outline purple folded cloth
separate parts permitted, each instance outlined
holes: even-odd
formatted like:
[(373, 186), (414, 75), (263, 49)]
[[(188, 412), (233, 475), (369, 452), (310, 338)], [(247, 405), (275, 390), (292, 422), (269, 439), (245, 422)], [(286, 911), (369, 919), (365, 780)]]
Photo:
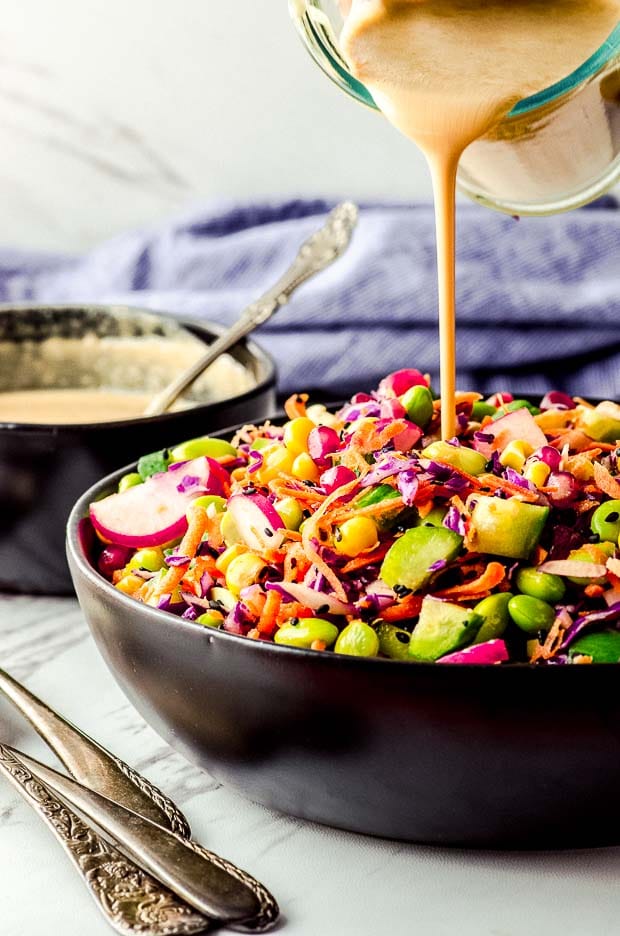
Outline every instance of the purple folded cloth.
[[(459, 386), (464, 389), (515, 389), (534, 392), (555, 388), (592, 396), (620, 398), (620, 212), (614, 199), (610, 197), (567, 215), (519, 221), (470, 204), (459, 205), (457, 282)], [(214, 203), (168, 222), (117, 236), (83, 256), (71, 257), (5, 249), (0, 251), (0, 297), (3, 301), (74, 302), (121, 302), (227, 324), (281, 274), (306, 236), (319, 226), (332, 203), (298, 200), (255, 204)], [(363, 204), (359, 226), (349, 251), (338, 263), (310, 282), (256, 336), (278, 361), (282, 393), (310, 387), (338, 397), (376, 382), (385, 372), (412, 365), (437, 378), (438, 355), (433, 213), (430, 205)]]

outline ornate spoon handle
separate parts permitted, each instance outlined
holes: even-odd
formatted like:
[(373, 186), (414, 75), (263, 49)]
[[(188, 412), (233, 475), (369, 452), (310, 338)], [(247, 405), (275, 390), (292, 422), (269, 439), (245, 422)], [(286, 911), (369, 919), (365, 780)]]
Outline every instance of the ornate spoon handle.
[(0, 692), (14, 704), (30, 723), (76, 779), (105, 796), (114, 799), (130, 809), (186, 838), (191, 836), (190, 827), (185, 817), (171, 800), (159, 789), (56, 712), (7, 673), (0, 669)]
[(343, 202), (331, 211), (323, 227), (305, 241), (292, 264), (275, 285), (244, 310), (239, 319), (214, 342), (200, 359), (154, 397), (144, 411), (144, 416), (153, 416), (165, 412), (183, 391), (187, 389), (214, 360), (261, 324), (267, 321), (290, 297), (302, 283), (334, 262), (344, 251), (348, 245), (357, 222), (358, 208), (350, 202)]
[(96, 903), (112, 927), (123, 936), (187, 936), (204, 932), (211, 926), (211, 921), (179, 898), (110, 845), (71, 810), (11, 751), (0, 745), (0, 770), (41, 817), (57, 837), (84, 881)]

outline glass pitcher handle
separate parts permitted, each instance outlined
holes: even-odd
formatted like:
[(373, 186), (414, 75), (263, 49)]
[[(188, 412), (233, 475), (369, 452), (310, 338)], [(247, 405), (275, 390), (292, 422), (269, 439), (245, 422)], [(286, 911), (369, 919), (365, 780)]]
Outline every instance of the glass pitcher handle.
[(289, 0), (289, 11), (302, 42), (315, 62), (322, 70), (337, 86), (359, 102), (376, 110), (379, 109), (368, 90), (350, 72), (340, 52), (334, 27), (329, 15), (324, 8), (324, 0)]

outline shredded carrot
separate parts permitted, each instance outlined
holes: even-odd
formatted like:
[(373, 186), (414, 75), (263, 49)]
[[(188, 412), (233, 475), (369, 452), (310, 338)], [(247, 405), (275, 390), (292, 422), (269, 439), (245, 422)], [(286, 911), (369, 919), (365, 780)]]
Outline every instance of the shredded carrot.
[(593, 466), (594, 470), (594, 477), (597, 487), (613, 499), (620, 499), (620, 484), (603, 465), (595, 462)]
[(272, 635), (275, 630), (277, 625), (277, 619), (282, 601), (280, 593), (274, 590), (268, 591), (264, 606), (257, 625), (257, 628), (260, 634)]
[[(205, 508), (191, 503), (188, 512), (188, 528), (177, 549), (177, 554), (181, 556), (187, 556), (190, 561), (195, 556), (207, 526), (207, 512)], [(150, 601), (152, 602), (165, 594), (170, 594), (183, 578), (187, 570), (187, 565), (170, 567), (164, 576), (158, 580), (151, 595)]]
[(391, 543), (384, 543), (378, 548), (369, 553), (363, 554), (349, 561), (341, 570), (343, 574), (348, 574), (371, 564), (382, 561), (390, 547)]
[(433, 593), (435, 597), (444, 598), (455, 598), (459, 597), (464, 600), (468, 600), (468, 596), (477, 596), (487, 594), (504, 580), (506, 573), (505, 567), (499, 562), (491, 561), (487, 566), (483, 573), (477, 578), (472, 581), (440, 590)]
[(299, 417), (306, 417), (306, 404), (308, 400), (308, 394), (303, 393), (301, 394), (293, 394), (285, 402), (284, 407), (286, 414), (289, 420)]
[(338, 598), (343, 601), (347, 601), (347, 595), (338, 577), (334, 571), (321, 557), (313, 543), (313, 539), (320, 540), (320, 532), (321, 522), (331, 507), (341, 499), (354, 491), (360, 481), (356, 479), (338, 488), (331, 494), (327, 498), (314, 514), (304, 522), (302, 538), (303, 547), (307, 557), (317, 569), (325, 578)]
[(325, 650), (327, 645), (325, 641), (317, 639), (311, 642), (311, 649), (314, 650), (321, 651)]
[(531, 662), (535, 662), (539, 659), (549, 660), (559, 651), (566, 630), (572, 623), (572, 619), (566, 610), (562, 610), (556, 617), (549, 631), (543, 645), (539, 644), (531, 658)]
[(522, 500), (529, 502), (538, 500), (539, 494), (528, 490), (504, 479), (491, 474), (482, 474), (472, 479), (480, 491), (486, 488), (490, 491), (502, 490), (511, 496), (517, 496)]
[(532, 566), (537, 566), (541, 564), (546, 560), (548, 553), (549, 552), (542, 547), (543, 546), (537, 545), (532, 553), (531, 562)]
[(587, 597), (592, 598), (596, 598), (601, 597), (604, 593), (605, 589), (600, 585), (594, 584), (590, 584), (585, 587), (584, 592)]
[(418, 595), (408, 595), (401, 601), (383, 610), (380, 614), (381, 619), (387, 622), (393, 622), (417, 617), (420, 613), (423, 597)]

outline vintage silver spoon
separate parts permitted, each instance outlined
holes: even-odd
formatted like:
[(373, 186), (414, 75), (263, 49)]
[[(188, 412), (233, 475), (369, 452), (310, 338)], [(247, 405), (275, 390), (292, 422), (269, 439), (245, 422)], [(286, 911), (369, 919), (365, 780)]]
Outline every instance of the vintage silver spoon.
[[(40, 772), (27, 765), (16, 752), (0, 745), (0, 769), (53, 830), (77, 867), (100, 908), (115, 929), (126, 936), (182, 936), (205, 931), (213, 922), (160, 883), (103, 839), (58, 798), (54, 789), (44, 782)], [(249, 891), (256, 901), (256, 914), (252, 917), (230, 925), (242, 931), (262, 931), (272, 926), (278, 916), (278, 904), (262, 884), (239, 868), (191, 841), (187, 820), (171, 800), (145, 778), (61, 716), (0, 668), (0, 692), (16, 706), (76, 779), (99, 793), (165, 829), (169, 829), (181, 839), (190, 840), (190, 847), (230, 877), (229, 883), (221, 877), (227, 891), (233, 886), (241, 894)]]
[(346, 250), (357, 222), (358, 209), (352, 202), (345, 202), (340, 204), (330, 213), (324, 226), (303, 243), (293, 263), (276, 284), (245, 310), (237, 321), (213, 343), (201, 358), (175, 379), (152, 399), (144, 412), (143, 416), (154, 416), (165, 412), (184, 391), (196, 380), (213, 361), (260, 325), (267, 321), (290, 297), (301, 284), (331, 264)]

